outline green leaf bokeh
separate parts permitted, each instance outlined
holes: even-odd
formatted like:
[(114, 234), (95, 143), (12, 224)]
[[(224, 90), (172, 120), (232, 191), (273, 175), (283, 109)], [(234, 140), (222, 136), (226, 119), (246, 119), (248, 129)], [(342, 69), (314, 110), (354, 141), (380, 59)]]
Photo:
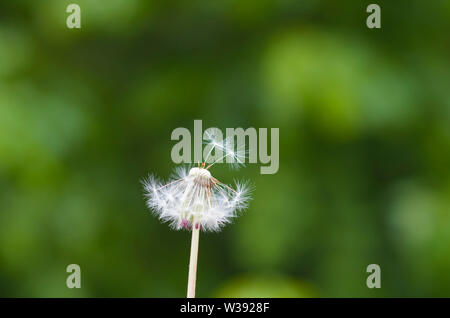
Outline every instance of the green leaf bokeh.
[[(166, 178), (174, 167), (170, 157), (172, 130), (177, 127), (193, 128), (193, 119), (202, 119), (204, 127), (275, 127), (280, 129), (280, 169), (276, 175), (261, 175), (257, 164), (234, 172), (219, 166), (214, 172), (221, 180), (248, 179), (256, 186), (250, 209), (219, 234), (201, 234), (197, 294), (204, 297), (361, 297), (450, 296), (450, 94), (450, 6), (448, 1), (378, 1), (382, 9), (382, 29), (370, 31), (365, 25), (367, 1), (185, 1), (105, 0), (0, 1), (0, 297), (185, 297), (190, 238), (188, 232), (174, 232), (151, 215), (144, 203), (140, 181), (150, 172)], [(77, 2), (82, 10), (82, 30), (68, 30), (65, 25), (67, 4)], [(365, 286), (367, 264), (380, 264), (382, 271), (382, 289), (372, 291)], [(67, 264), (80, 264), (82, 272), (82, 289), (70, 290), (65, 286)]]

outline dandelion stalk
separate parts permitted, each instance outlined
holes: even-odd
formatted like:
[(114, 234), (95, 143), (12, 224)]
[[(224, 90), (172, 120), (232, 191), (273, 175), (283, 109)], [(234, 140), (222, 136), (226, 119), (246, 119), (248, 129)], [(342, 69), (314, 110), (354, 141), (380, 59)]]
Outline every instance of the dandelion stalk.
[[(192, 231), (191, 248), (189, 266), (187, 298), (195, 298), (198, 252), (200, 231), (218, 231), (235, 217), (238, 211), (245, 209), (250, 198), (248, 183), (239, 183), (233, 188), (221, 182), (212, 176), (209, 170), (218, 160), (206, 167), (207, 158), (205, 161), (190, 169), (182, 167), (177, 169), (173, 180), (166, 183), (162, 183), (152, 176), (143, 182), (148, 206), (163, 222), (169, 222), (172, 227), (177, 230), (184, 229)], [(239, 149), (235, 151), (231, 142), (226, 141), (224, 145), (215, 140), (211, 140), (209, 144), (224, 151), (226, 155), (222, 158), (231, 157), (237, 165), (243, 163), (243, 151)], [(211, 149), (206, 158), (212, 153)]]
[(191, 246), (190, 257), (189, 268), (188, 281), (187, 294), (187, 298), (195, 298), (196, 279), (197, 267), (198, 255), (199, 239), (200, 227), (196, 226), (192, 231)]

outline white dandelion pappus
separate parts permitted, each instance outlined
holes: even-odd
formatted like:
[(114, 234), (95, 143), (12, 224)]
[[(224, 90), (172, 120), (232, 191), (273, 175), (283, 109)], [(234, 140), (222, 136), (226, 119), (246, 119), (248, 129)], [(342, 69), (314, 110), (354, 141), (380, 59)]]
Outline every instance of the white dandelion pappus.
[(247, 185), (243, 183), (237, 183), (236, 190), (222, 183), (212, 176), (208, 169), (200, 167), (193, 167), (188, 172), (187, 168), (178, 169), (178, 178), (175, 179), (164, 185), (152, 177), (146, 181), (144, 185), (146, 193), (148, 207), (154, 211), (162, 221), (169, 222), (173, 228), (178, 230), (182, 228), (190, 229), (193, 226), (201, 226), (201, 230), (217, 231), (224, 225), (230, 222), (237, 212), (245, 208), (249, 198)]
[[(184, 228), (190, 229), (194, 226), (209, 231), (218, 231), (233, 218), (237, 216), (237, 212), (245, 209), (250, 198), (248, 183), (242, 183), (236, 182), (236, 190), (221, 182), (211, 175), (209, 168), (217, 162), (229, 157), (237, 164), (243, 164), (245, 159), (245, 151), (234, 149), (234, 144), (229, 138), (219, 142), (214, 136), (210, 135), (207, 143), (211, 148), (203, 163), (194, 168), (178, 167), (175, 172), (172, 179), (168, 183), (164, 184), (152, 176), (143, 182), (148, 207), (164, 222), (169, 222), (172, 227), (177, 230)], [(216, 147), (223, 152), (223, 156), (206, 167), (206, 161)]]

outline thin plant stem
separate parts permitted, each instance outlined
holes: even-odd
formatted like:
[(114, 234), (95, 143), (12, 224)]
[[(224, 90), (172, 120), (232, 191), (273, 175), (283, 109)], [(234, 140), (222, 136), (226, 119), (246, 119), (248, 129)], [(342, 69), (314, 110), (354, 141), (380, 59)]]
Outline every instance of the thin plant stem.
[(187, 298), (195, 298), (196, 278), (197, 266), (198, 254), (199, 240), (200, 226), (200, 224), (193, 225), (192, 230), (191, 249), (190, 253), (189, 272), (188, 279)]

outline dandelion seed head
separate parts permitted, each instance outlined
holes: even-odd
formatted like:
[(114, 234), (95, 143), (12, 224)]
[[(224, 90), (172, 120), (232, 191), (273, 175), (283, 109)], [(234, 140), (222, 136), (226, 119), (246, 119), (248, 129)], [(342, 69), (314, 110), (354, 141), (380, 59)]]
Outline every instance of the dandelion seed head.
[(236, 189), (222, 183), (212, 176), (209, 170), (202, 166), (192, 168), (180, 167), (175, 171), (174, 176), (168, 183), (164, 184), (154, 177), (151, 176), (143, 182), (147, 206), (164, 222), (168, 222), (170, 226), (177, 230), (182, 229), (192, 229), (193, 226), (200, 226), (202, 230), (213, 231), (218, 231), (236, 216), (238, 211), (245, 209), (250, 199), (248, 183), (236, 183)]

